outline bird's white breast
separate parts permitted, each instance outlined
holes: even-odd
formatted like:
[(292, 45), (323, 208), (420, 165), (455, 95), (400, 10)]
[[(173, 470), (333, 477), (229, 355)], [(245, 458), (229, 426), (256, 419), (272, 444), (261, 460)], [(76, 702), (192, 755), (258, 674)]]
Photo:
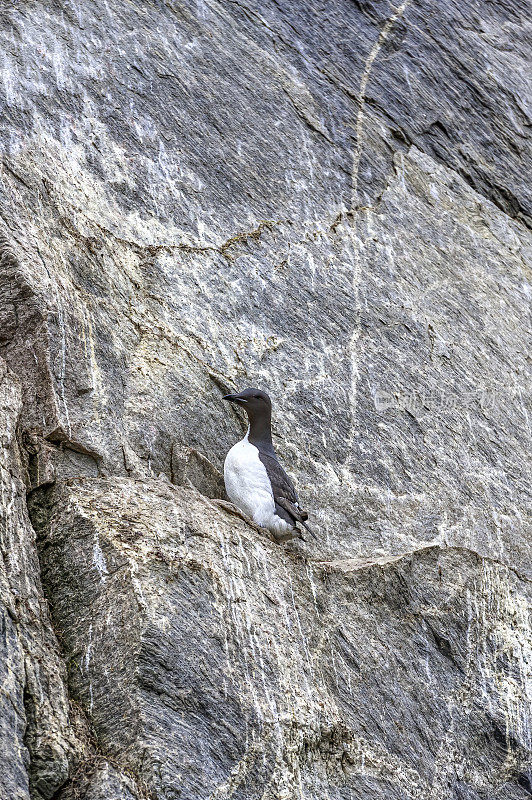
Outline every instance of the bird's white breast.
[(249, 517), (258, 525), (279, 533), (286, 529), (290, 530), (291, 526), (275, 514), (275, 504), (271, 485), (264, 465), (260, 460), (258, 448), (249, 443), (247, 433), (243, 440), (234, 445), (228, 453), (224, 463), (224, 478), (226, 490), (230, 500), (245, 514)]

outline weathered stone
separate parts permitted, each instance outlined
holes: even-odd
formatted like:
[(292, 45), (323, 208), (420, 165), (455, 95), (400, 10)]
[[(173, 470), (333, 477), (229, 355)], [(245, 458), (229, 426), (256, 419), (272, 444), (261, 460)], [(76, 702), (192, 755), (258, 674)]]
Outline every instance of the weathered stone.
[(68, 655), (71, 688), (90, 716), (102, 752), (123, 766), (156, 797), (190, 800), (200, 797), (237, 798), (347, 797), (447, 798), (453, 796), (526, 798), (518, 779), (527, 766), (531, 743), (529, 674), (532, 643), (530, 624), (530, 585), (506, 566), (463, 548), (427, 548), (374, 562), (306, 560), (295, 545), (285, 550), (225, 513), (195, 491), (175, 488), (161, 481), (79, 479), (55, 491), (48, 524), (40, 532), (44, 582), (53, 601), (52, 614)]
[[(131, 778), (120, 773), (104, 759), (96, 756), (83, 763), (74, 774), (71, 783), (60, 793), (61, 800), (138, 800), (139, 796)], [(145, 793), (139, 797), (147, 797)]]
[(48, 800), (67, 779), (74, 738), (69, 719), (69, 707), (65, 684), (65, 670), (59, 657), (57, 644), (50, 622), (40, 583), (35, 537), (29, 521), (25, 500), (25, 491), (20, 475), (20, 462), (15, 436), (17, 422), (21, 407), (21, 395), (19, 383), (0, 359), (0, 550), (1, 554), (0, 573), (1, 620), (0, 625), (0, 669), (2, 690), (0, 696), (0, 749), (3, 765), (0, 775), (0, 798), (7, 800), (27, 800), (30, 796), (36, 800)]
[[(0, 9), (1, 49), (0, 334), (2, 463), (2, 682), (0, 733), (8, 761), (6, 800), (110, 800), (259, 798), (392, 798), (516, 800), (531, 795), (529, 586), (531, 567), (531, 262), (529, 12), (520, 2), (329, 0), (323, 3), (105, 0), (33, 0)], [(224, 497), (222, 466), (225, 454), (244, 428), (244, 420), (220, 401), (223, 393), (256, 384), (273, 395), (275, 447), (298, 486), (320, 540), (278, 547), (208, 501)], [(46, 595), (54, 611), (60, 646), (49, 624), (24, 491), (41, 541)]]

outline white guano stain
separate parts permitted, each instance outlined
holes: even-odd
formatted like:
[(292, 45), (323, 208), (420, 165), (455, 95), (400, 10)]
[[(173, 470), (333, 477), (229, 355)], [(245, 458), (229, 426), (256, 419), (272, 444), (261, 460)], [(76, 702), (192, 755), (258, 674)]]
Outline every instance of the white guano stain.
[(93, 563), (100, 577), (101, 583), (105, 582), (108, 571), (103, 552), (100, 545), (98, 533), (96, 531), (93, 546)]
[(352, 186), (351, 209), (354, 213), (358, 204), (358, 178), (363, 142), (363, 130), (366, 90), (373, 65), (382, 46), (388, 37), (396, 21), (403, 15), (412, 0), (405, 0), (388, 19), (381, 30), (377, 40), (369, 52), (365, 62), (357, 98), (358, 110), (356, 120), (356, 143), (353, 154), (352, 175)]

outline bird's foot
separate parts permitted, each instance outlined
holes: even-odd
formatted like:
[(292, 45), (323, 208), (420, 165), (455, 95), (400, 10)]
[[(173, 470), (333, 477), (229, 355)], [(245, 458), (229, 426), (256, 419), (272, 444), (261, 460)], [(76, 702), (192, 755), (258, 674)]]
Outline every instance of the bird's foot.
[(277, 544), (283, 544), (288, 542), (292, 542), (297, 540), (306, 541), (302, 533), (299, 529), (295, 528), (282, 534), (276, 534), (267, 529), (260, 526), (248, 517), (237, 507), (231, 502), (220, 499), (212, 499), (210, 502), (227, 512), (241, 519), (261, 535), (266, 536)]
[(233, 514), (238, 516), (243, 517), (242, 513), (235, 505), (228, 501), (221, 499), (212, 499), (211, 503)]
[(275, 542), (279, 544), (299, 540), (305, 541), (305, 540), (301, 532), (296, 528), (295, 528), (282, 534), (272, 534), (272, 537)]
[(222, 509), (235, 516), (237, 516), (258, 532), (262, 534), (265, 532), (265, 529), (260, 527), (255, 523), (233, 504), (227, 501), (219, 499), (215, 499), (211, 501)]

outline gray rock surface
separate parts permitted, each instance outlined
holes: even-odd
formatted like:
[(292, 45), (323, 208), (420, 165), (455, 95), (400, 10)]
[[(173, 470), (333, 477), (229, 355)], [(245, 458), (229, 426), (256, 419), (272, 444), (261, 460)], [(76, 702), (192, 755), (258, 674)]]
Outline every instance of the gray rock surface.
[[(322, 3), (104, 0), (33, 0), (0, 8), (1, 49), (0, 362), (2, 677), (0, 737), (9, 768), (0, 778), (0, 800), (157, 800), (417, 798), (436, 800), (517, 800), (532, 795), (531, 472), (531, 386), (530, 9), (520, 2), (328, 1)], [(278, 546), (214, 503), (223, 496), (222, 459), (245, 425), (220, 397), (247, 384), (266, 388), (274, 400), (275, 444), (309, 511), (320, 542)]]
[(52, 614), (69, 656), (69, 686), (93, 719), (100, 748), (129, 770), (156, 797), (180, 798), (405, 797), (471, 797), (526, 798), (522, 766), (530, 751), (530, 585), (506, 566), (461, 548), (427, 547), (399, 557), (376, 560), (313, 561), (268, 541), (242, 521), (232, 521), (200, 493), (157, 481), (122, 479), (72, 479), (49, 495), (47, 521), (40, 533), (44, 581), (52, 601)]
[(67, 779), (76, 741), (65, 682), (66, 672), (59, 655), (57, 641), (51, 625), (47, 605), (42, 593), (34, 532), (29, 521), (25, 488), (21, 478), (20, 458), (15, 437), (15, 430), (21, 407), (21, 393), (19, 383), (0, 360), (0, 410), (2, 421), (0, 428), (0, 551), (1, 555), (0, 586), (2, 600), (0, 628), (0, 749), (3, 765), (0, 775), (0, 797), (24, 800), (31, 797), (49, 799)]

